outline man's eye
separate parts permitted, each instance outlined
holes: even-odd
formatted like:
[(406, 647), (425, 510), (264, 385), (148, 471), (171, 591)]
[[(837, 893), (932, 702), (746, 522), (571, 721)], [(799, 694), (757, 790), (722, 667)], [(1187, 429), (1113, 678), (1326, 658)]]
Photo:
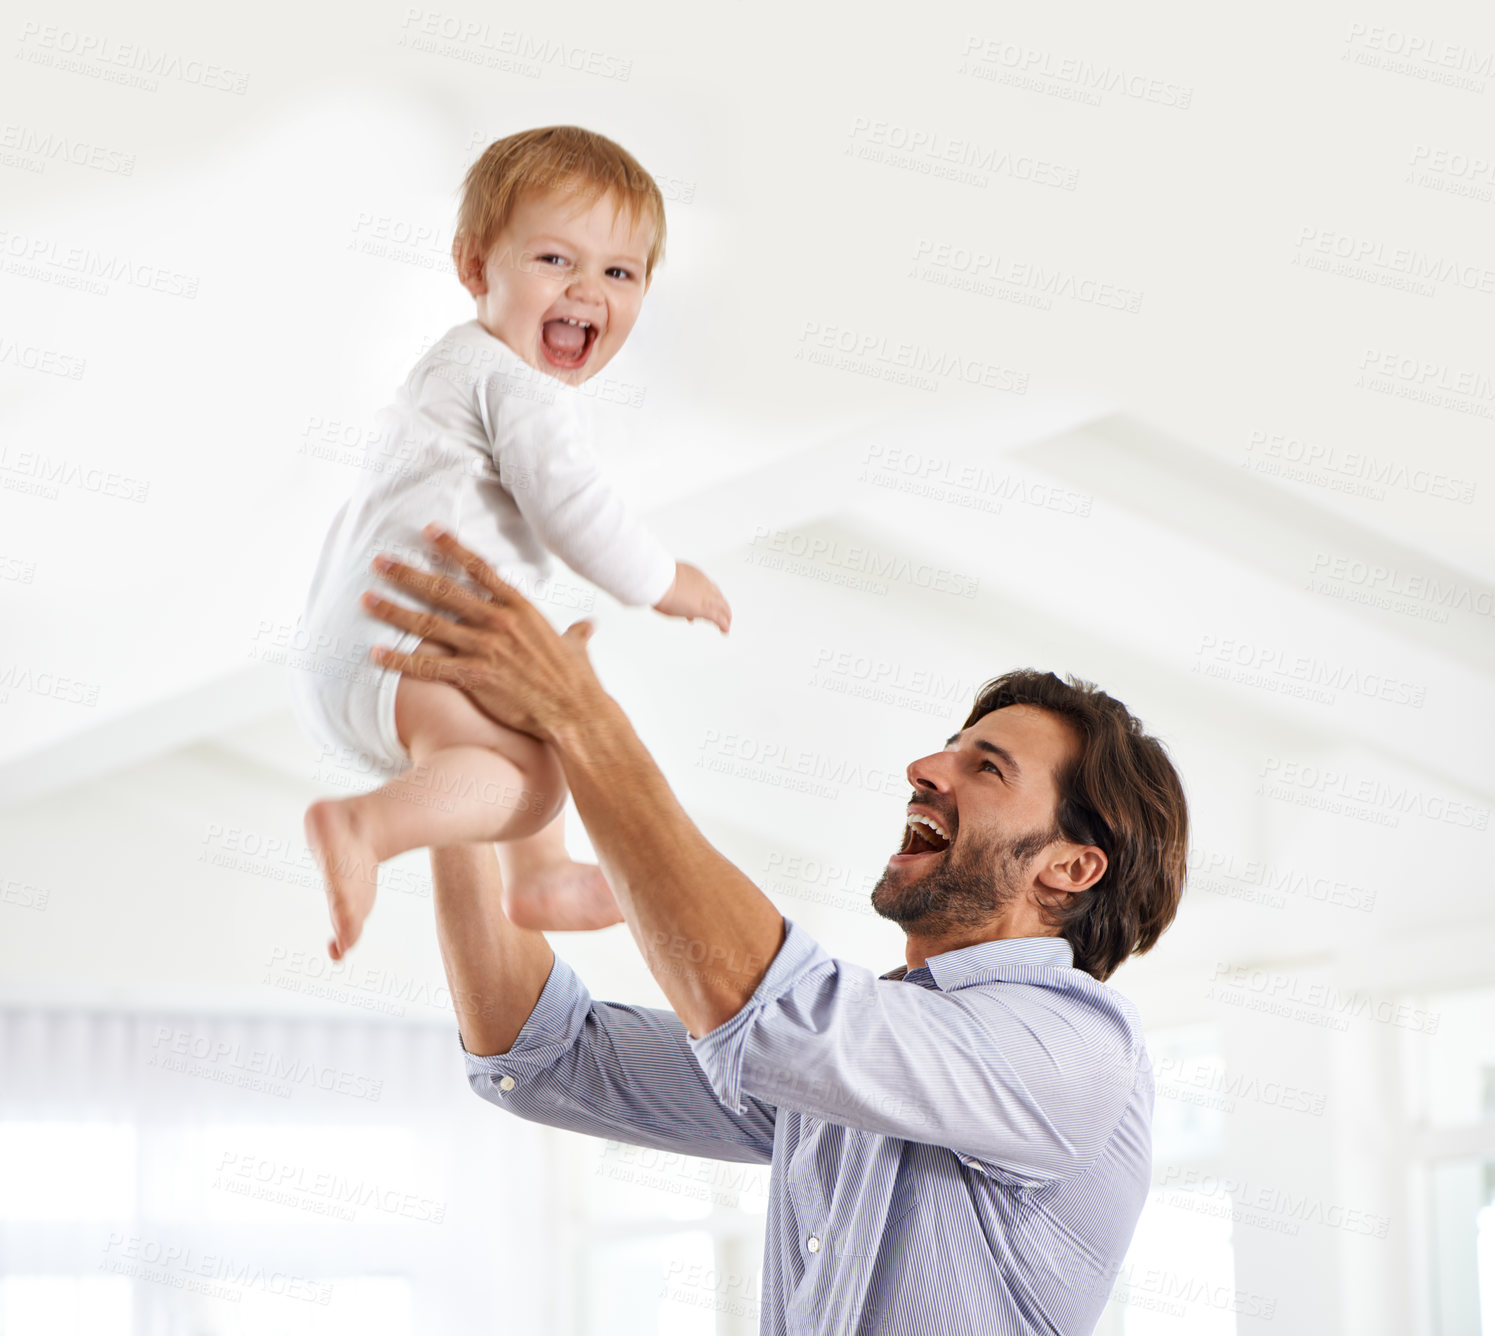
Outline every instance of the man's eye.
[(982, 769), (991, 769), (999, 775), (1003, 774), (1002, 773), (998, 766), (994, 763), (988, 760), (982, 763)]

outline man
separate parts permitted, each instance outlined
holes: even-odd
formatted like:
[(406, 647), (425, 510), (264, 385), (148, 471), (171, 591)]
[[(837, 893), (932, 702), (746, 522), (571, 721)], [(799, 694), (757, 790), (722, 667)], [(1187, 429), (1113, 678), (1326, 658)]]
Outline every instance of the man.
[(1119, 703), (1088, 685), (1033, 672), (1012, 673), (984, 686), (965, 724), (940, 751), (913, 762), (906, 836), (873, 891), (873, 908), (906, 929), (906, 965), (883, 976), (831, 957), (702, 838), (587, 660), (588, 622), (557, 635), (537, 610), (455, 540), (431, 527), (432, 545), (485, 592), (380, 557), (380, 574), (460, 621), (364, 595), (376, 616), (450, 647), (450, 656), (374, 654), (387, 668), (460, 685), (493, 717), (551, 743), (627, 924), (674, 1012), (595, 1001), (540, 933), (507, 922), (491, 845), (433, 850), (439, 937), (474, 1090), (523, 1118), (621, 1141), (719, 1159), (772, 1162), (761, 1329), (774, 1336), (1092, 1332), (1150, 1187), (1152, 1077), (1135, 1009), (1102, 982), (1129, 955), (1149, 949), (1175, 916), (1184, 874), (1187, 817), (1182, 787), (1163, 749)]

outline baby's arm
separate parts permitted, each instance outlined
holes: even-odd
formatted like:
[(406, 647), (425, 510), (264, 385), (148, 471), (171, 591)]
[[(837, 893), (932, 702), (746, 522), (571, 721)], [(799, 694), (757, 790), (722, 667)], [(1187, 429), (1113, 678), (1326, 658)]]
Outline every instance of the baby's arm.
[(720, 590), (698, 568), (676, 561), (603, 477), (584, 423), (575, 405), (562, 392), (552, 404), (512, 394), (491, 393), (487, 405), (493, 458), (503, 484), (542, 543), (570, 567), (630, 606), (651, 606), (668, 616), (708, 618), (725, 633), (731, 616)]
[(725, 634), (729, 630), (731, 618), (730, 609), (719, 588), (698, 568), (687, 563), (677, 562), (675, 581), (662, 599), (651, 606), (666, 615), (693, 620), (700, 617), (712, 622)]

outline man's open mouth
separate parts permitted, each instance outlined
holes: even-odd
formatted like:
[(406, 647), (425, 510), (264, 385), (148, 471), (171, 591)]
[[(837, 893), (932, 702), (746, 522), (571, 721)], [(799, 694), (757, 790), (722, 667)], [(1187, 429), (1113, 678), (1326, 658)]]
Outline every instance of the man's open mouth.
[(548, 361), (559, 367), (574, 369), (584, 364), (598, 336), (598, 330), (591, 322), (574, 317), (548, 319), (543, 323), (541, 333), (541, 347)]
[(941, 854), (949, 848), (952, 841), (946, 830), (945, 824), (921, 813), (910, 813), (905, 828), (903, 842), (899, 851), (891, 857), (890, 862), (901, 862)]

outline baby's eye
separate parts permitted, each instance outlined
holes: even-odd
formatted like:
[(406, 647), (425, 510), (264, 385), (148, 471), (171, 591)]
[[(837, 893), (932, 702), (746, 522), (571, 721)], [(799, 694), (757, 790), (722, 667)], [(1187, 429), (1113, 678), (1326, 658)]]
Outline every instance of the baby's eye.
[(626, 269), (621, 267), (613, 267), (606, 272), (611, 276), (616, 276), (624, 280), (630, 280), (633, 276), (632, 271)]
[(561, 264), (567, 263), (565, 258), (554, 254), (547, 254), (537, 257), (541, 263), (548, 263), (552, 261)]

